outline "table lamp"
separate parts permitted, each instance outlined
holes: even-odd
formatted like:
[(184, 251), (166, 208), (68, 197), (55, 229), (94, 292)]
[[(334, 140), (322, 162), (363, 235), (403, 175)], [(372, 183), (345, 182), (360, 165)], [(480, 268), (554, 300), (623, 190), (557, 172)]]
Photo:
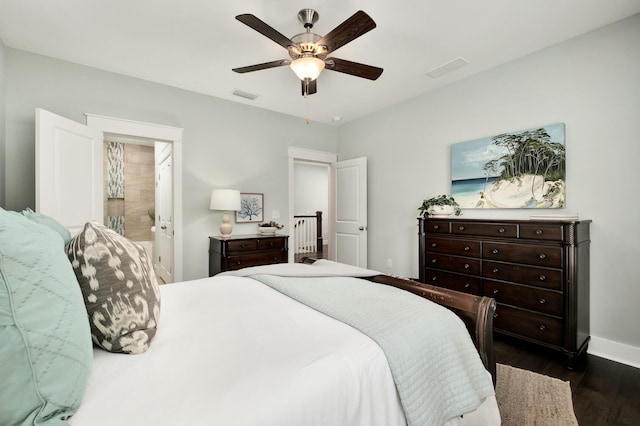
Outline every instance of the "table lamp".
[(232, 230), (232, 225), (229, 219), (228, 211), (236, 211), (240, 210), (241, 203), (240, 198), (240, 191), (227, 189), (214, 189), (211, 194), (210, 207), (211, 210), (225, 211), (220, 228), (221, 237), (230, 237)]

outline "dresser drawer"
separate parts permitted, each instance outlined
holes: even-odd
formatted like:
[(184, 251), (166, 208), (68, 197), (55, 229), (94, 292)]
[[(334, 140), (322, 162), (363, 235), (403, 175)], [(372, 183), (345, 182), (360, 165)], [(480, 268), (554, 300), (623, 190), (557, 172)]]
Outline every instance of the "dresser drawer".
[(481, 268), (480, 267), (481, 264), (480, 259), (469, 258), (465, 257), (440, 254), (426, 252), (426, 267), (473, 275), (480, 275)]
[(257, 250), (258, 247), (257, 240), (239, 240), (237, 241), (229, 241), (225, 244), (227, 244), (228, 253), (237, 253), (253, 251)]
[(483, 261), (482, 266), (482, 277), (487, 278), (524, 284), (556, 290), (563, 290), (562, 270), (558, 269), (544, 268), (508, 263), (488, 261)]
[(432, 252), (444, 253), (465, 256), (476, 257), (480, 257), (481, 253), (481, 245), (480, 241), (462, 240), (448, 238), (428, 237), (426, 238), (427, 244), (426, 250)]
[(426, 232), (427, 232), (434, 233), (432, 232), (441, 233), (449, 233), (449, 222), (445, 221), (440, 221), (426, 220), (425, 223), (425, 228)]
[(282, 251), (275, 251), (271, 252), (264, 252), (242, 255), (234, 255), (228, 256), (227, 260), (228, 270), (237, 270), (245, 267), (287, 262), (287, 253)]
[(522, 336), (558, 346), (562, 345), (562, 320), (550, 316), (508, 306), (498, 303), (494, 317), (494, 328), (497, 332), (502, 330)]
[(556, 268), (562, 268), (562, 255), (563, 251), (562, 247), (558, 247), (537, 245), (515, 244), (492, 242), (484, 242), (482, 248), (482, 255), (484, 259), (521, 263), (532, 265)]
[(497, 302), (527, 309), (534, 311), (557, 316), (562, 317), (563, 304), (562, 293), (552, 291), (538, 288), (490, 280), (483, 280), (484, 295), (495, 298)]
[(518, 228), (517, 224), (497, 223), (486, 223), (464, 222), (460, 222), (456, 221), (451, 223), (451, 230), (452, 234), (486, 236), (496, 236), (508, 238), (516, 238), (518, 235)]
[(520, 237), (524, 239), (546, 240), (553, 241), (564, 241), (564, 226), (560, 224), (520, 224)]
[(475, 277), (426, 268), (425, 275), (426, 279), (425, 280), (427, 284), (435, 285), (441, 287), (464, 292), (476, 295), (481, 295), (481, 280), (479, 277)]
[(284, 238), (270, 238), (266, 239), (257, 239), (257, 250), (282, 249), (284, 246)]

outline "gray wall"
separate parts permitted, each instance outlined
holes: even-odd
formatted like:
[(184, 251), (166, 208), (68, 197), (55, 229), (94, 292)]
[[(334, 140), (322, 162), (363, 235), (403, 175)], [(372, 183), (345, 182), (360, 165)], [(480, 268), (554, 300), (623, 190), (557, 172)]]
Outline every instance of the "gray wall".
[(5, 114), (6, 106), (5, 108), (6, 68), (6, 48), (1, 39), (0, 40), (0, 207), (5, 207), (5, 188), (6, 184), (5, 169), (5, 142), (6, 138), (5, 127)]
[[(369, 266), (374, 269), (409, 276), (417, 276), (417, 208), (424, 198), (443, 193), (450, 193), (450, 144), (557, 122), (566, 122), (567, 178), (567, 210), (553, 212), (579, 213), (581, 218), (592, 219), (591, 310), (591, 332), (601, 340), (592, 341), (593, 350), (608, 340), (626, 345), (640, 362), (640, 310), (636, 308), (640, 297), (640, 278), (636, 268), (640, 254), (640, 241), (638, 181), (640, 94), (640, 14), (554, 46), (340, 127), (338, 146), (341, 159), (368, 156), (369, 210)], [(465, 217), (527, 218), (532, 210), (464, 210)], [(393, 271), (386, 267), (386, 258), (393, 258)]]
[[(6, 207), (15, 211), (34, 205), (35, 190), (34, 149), (34, 114), (36, 106), (85, 124), (85, 112), (184, 128), (183, 161), (183, 255), (184, 280), (208, 276), (208, 236), (218, 234), (222, 213), (208, 210), (211, 188), (232, 188), (247, 192), (259, 192), (265, 195), (265, 220), (270, 220), (271, 210), (280, 210), (281, 221), (288, 231), (288, 145), (336, 153), (337, 132), (336, 127), (312, 123), (308, 125), (301, 119), (158, 84), (8, 48), (6, 96), (7, 176), (11, 182), (6, 191)], [(256, 233), (256, 224), (235, 224), (234, 233)]]

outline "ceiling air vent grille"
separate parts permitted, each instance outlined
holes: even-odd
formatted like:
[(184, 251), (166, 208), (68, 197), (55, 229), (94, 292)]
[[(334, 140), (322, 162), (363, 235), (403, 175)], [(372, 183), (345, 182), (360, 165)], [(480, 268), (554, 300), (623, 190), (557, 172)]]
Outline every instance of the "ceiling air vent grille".
[(434, 79), (443, 76), (453, 71), (465, 66), (470, 63), (464, 59), (460, 57), (433, 69), (425, 74)]
[(240, 90), (236, 89), (232, 92), (233, 95), (248, 99), (253, 101), (254, 100), (259, 96), (257, 95)]

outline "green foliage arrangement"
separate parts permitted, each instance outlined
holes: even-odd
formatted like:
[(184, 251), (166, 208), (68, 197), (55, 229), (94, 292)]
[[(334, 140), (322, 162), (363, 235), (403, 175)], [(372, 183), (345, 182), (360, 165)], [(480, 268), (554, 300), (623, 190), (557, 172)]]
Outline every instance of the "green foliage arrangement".
[(452, 196), (444, 195), (440, 195), (427, 199), (423, 200), (422, 205), (418, 209), (421, 215), (425, 218), (431, 216), (431, 207), (436, 206), (454, 206), (454, 214), (457, 216), (461, 215), (462, 212), (460, 207)]

